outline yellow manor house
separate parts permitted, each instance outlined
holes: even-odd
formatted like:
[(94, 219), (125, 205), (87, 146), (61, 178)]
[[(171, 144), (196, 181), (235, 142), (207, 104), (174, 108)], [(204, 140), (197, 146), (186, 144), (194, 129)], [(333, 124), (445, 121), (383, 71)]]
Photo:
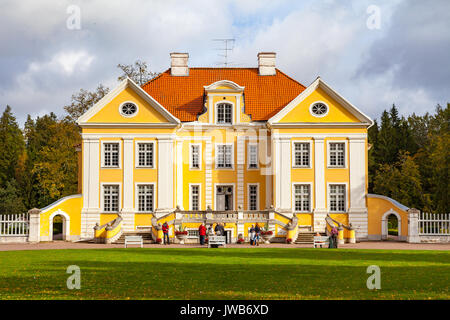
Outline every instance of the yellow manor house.
[(214, 227), (223, 222), (229, 244), (241, 239), (248, 240), (250, 227), (256, 223), (272, 232), (271, 242), (309, 243), (315, 233), (327, 233), (333, 225), (339, 228), (339, 243), (387, 238), (387, 217), (392, 214), (398, 218), (398, 235), (401, 240), (413, 241), (409, 230), (414, 223), (408, 223), (417, 213), (386, 197), (368, 194), (368, 153), (367, 130), (374, 123), (370, 118), (340, 95), (319, 77), (306, 87), (276, 68), (276, 54), (271, 52), (258, 53), (258, 68), (189, 68), (187, 53), (171, 53), (171, 68), (140, 87), (130, 79), (125, 80), (78, 119), (82, 132), (82, 143), (79, 149), (79, 195), (66, 197), (45, 208), (30, 210), (30, 226), (29, 241), (52, 241), (55, 217), (63, 218), (63, 240), (74, 241), (84, 240), (108, 243), (123, 241), (125, 235), (142, 234), (147, 243), (160, 242), (162, 237), (161, 224), (169, 223), (171, 241), (185, 243), (174, 234), (182, 228), (188, 232), (186, 242), (198, 242), (198, 229), (201, 223)]

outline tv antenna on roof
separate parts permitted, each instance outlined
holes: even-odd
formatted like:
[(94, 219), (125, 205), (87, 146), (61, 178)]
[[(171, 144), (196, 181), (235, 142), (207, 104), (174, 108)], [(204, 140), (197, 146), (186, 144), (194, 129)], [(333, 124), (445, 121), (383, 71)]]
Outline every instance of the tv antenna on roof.
[(218, 64), (223, 64), (225, 68), (226, 67), (232, 62), (230, 62), (228, 60), (228, 52), (231, 52), (234, 48), (235, 39), (233, 38), (226, 38), (222, 39), (214, 39), (211, 41), (217, 41), (222, 42), (224, 47), (222, 48), (217, 48), (216, 50), (224, 51), (223, 52), (223, 54), (217, 54), (220, 56), (224, 58), (224, 62)]

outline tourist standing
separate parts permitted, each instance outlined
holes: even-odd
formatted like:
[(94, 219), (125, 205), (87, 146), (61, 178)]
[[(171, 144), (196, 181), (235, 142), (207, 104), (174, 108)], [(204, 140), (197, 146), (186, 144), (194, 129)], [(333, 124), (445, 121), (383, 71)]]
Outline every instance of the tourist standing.
[(168, 244), (170, 244), (169, 235), (169, 226), (166, 221), (162, 226), (163, 235), (164, 239), (164, 244), (170, 245)]
[(260, 237), (261, 229), (257, 223), (255, 226), (255, 243), (258, 247), (259, 245)]
[(253, 246), (255, 242), (255, 240), (256, 234), (254, 225), (252, 225), (249, 231), (250, 233), (250, 245), (252, 245)]
[(337, 248), (337, 239), (338, 231), (336, 227), (334, 226), (331, 230), (330, 244), (330, 248)]
[(202, 223), (199, 228), (199, 232), (200, 242), (201, 245), (204, 245), (205, 241), (206, 233), (206, 228), (204, 223)]

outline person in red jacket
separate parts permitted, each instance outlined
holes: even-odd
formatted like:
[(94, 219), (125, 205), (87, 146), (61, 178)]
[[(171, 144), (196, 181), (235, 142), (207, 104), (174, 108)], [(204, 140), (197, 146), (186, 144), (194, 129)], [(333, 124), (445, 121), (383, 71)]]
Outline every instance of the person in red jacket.
[(163, 226), (162, 224), (162, 228), (164, 239), (164, 244), (170, 245), (168, 244), (170, 244), (169, 237), (169, 224), (168, 226), (167, 222), (164, 222)]
[(202, 246), (205, 242), (206, 232), (206, 228), (204, 223), (202, 223), (199, 228), (199, 231), (200, 243)]

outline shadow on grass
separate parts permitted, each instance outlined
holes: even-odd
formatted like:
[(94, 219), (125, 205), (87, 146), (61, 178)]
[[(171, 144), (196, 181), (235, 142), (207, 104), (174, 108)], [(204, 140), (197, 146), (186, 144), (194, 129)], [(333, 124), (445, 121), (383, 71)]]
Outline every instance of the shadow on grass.
[(337, 249), (309, 249), (301, 248), (297, 249), (271, 248), (246, 249), (224, 248), (217, 249), (199, 248), (192, 249), (176, 248), (148, 248), (143, 250), (139, 248), (131, 249), (108, 249), (120, 254), (132, 249), (134, 253), (145, 255), (150, 255), (154, 253), (162, 254), (166, 253), (170, 256), (191, 257), (203, 257), (207, 258), (216, 257), (228, 258), (265, 259), (289, 259), (302, 260), (307, 259), (332, 260), (343, 261), (347, 260), (396, 262), (423, 262), (445, 264), (450, 264), (450, 252), (444, 251), (433, 251), (419, 252), (402, 250), (402, 251), (361, 250)]
[[(262, 264), (212, 263), (205, 264), (200, 261), (185, 263), (171, 263), (155, 261), (114, 261), (108, 262), (102, 261), (68, 259), (44, 262), (37, 265), (32, 265), (22, 271), (7, 270), (0, 278), (0, 299), (187, 299), (376, 299), (402, 299), (449, 298), (450, 267), (446, 266), (388, 266), (382, 267), (382, 291), (369, 291), (366, 286), (367, 275), (366, 267), (333, 265), (325, 266), (294, 262), (281, 265), (277, 264), (275, 258), (272, 263)], [(66, 285), (66, 267), (75, 263), (81, 267), (81, 290), (67, 290)]]

